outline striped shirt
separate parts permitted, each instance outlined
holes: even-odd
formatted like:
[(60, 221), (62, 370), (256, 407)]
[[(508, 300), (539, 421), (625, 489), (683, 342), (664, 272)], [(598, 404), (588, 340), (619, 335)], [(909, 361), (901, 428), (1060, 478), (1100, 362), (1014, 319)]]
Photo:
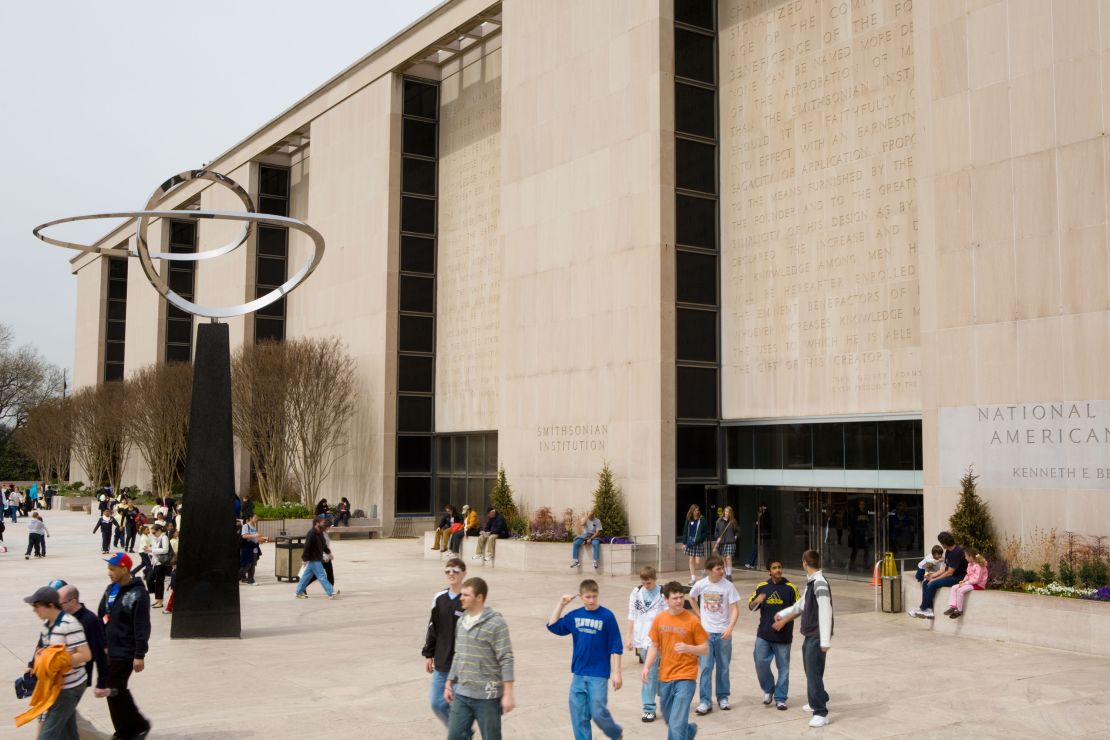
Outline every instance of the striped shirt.
[[(52, 645), (65, 645), (68, 652), (74, 653), (77, 648), (87, 643), (84, 630), (80, 623), (72, 616), (63, 612), (57, 621), (48, 620), (44, 622), (40, 637), (40, 645), (44, 647)], [(64, 677), (63, 689), (71, 689), (85, 685), (88, 674), (83, 664), (66, 673)]]

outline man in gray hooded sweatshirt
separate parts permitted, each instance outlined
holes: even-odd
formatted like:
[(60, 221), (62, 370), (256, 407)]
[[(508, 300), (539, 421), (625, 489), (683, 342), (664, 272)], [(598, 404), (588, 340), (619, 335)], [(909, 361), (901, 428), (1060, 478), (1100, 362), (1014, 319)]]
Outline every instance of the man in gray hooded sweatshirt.
[(482, 740), (501, 740), (501, 716), (510, 712), (515, 706), (513, 695), (513, 654), (507, 624), (501, 615), (485, 605), (489, 587), (483, 579), (475, 577), (462, 582), (460, 599), (465, 614), (457, 620), (454, 656), (444, 689), (444, 697), (450, 705), (448, 725), (448, 740), (466, 740), (471, 737), (473, 724), (476, 720)]

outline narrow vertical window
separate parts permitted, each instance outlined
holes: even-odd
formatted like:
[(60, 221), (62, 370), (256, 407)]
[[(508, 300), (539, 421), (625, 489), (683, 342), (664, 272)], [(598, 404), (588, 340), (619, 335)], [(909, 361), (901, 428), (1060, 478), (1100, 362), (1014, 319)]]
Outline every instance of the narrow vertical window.
[(106, 293), (105, 332), (103, 378), (105, 382), (124, 379), (124, 362), (125, 350), (128, 261), (127, 257), (108, 257), (108, 275)]

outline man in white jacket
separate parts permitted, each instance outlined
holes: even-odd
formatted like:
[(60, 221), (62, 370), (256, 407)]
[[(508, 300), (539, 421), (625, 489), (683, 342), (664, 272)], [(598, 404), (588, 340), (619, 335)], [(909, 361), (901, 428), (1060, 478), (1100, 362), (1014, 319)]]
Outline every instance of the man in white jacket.
[(814, 715), (809, 723), (810, 727), (821, 727), (828, 724), (828, 694), (825, 689), (823, 679), (827, 653), (831, 647), (831, 640), (834, 630), (834, 619), (831, 589), (821, 570), (820, 554), (813, 549), (803, 552), (802, 563), (807, 575), (807, 583), (801, 599), (792, 606), (776, 613), (773, 629), (780, 630), (793, 619), (801, 618), (801, 633), (804, 637), (803, 650), (803, 663), (807, 680), (808, 704), (802, 709)]

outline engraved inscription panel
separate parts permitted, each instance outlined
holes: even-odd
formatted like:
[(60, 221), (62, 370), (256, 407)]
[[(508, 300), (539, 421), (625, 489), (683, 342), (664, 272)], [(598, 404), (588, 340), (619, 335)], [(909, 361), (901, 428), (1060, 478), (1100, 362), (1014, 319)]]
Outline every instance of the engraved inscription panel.
[(496, 429), (499, 320), (500, 266), (498, 231), (500, 207), (500, 181), (501, 53), (498, 49), (441, 82), (437, 281), (436, 431)]
[(920, 408), (919, 321), (912, 0), (720, 0), (720, 71), (723, 414), (728, 418), (863, 412)]

